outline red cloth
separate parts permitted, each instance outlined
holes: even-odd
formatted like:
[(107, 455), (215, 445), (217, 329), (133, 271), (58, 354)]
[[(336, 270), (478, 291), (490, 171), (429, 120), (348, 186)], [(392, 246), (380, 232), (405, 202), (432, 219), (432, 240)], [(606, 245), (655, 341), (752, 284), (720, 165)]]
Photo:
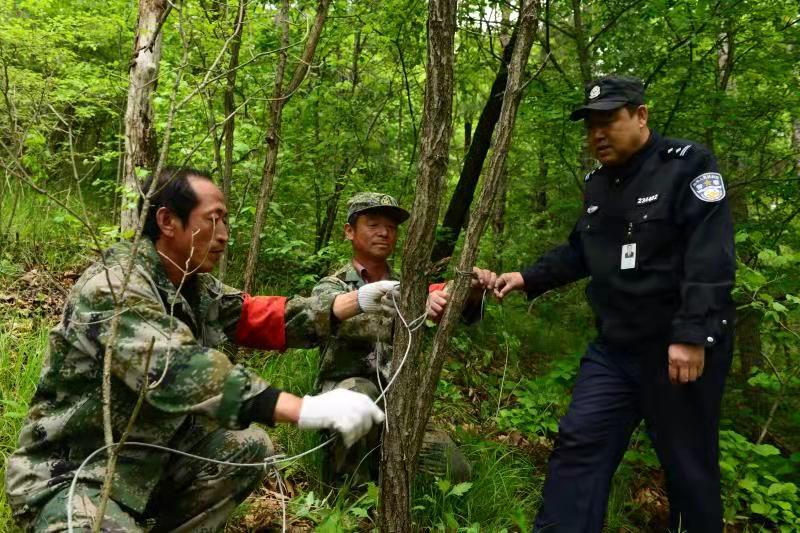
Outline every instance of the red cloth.
[(286, 349), (285, 315), (286, 297), (280, 296), (252, 296), (245, 294), (240, 318), (236, 328), (234, 342), (241, 346), (269, 350), (278, 350), (282, 351)]
[(435, 283), (429, 285), (429, 293), (439, 290), (444, 290), (446, 283)]

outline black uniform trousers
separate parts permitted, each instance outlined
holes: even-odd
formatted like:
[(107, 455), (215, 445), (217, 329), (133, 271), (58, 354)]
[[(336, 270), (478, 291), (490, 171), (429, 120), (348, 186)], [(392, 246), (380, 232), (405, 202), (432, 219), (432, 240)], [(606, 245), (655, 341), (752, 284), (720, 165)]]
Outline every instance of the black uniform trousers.
[(609, 497), (610, 481), (628, 446), (632, 433), (643, 418), (665, 474), (670, 507), (670, 527), (673, 532), (709, 533), (722, 532), (718, 431), (721, 398), (732, 355), (732, 333), (719, 337), (717, 344), (706, 350), (704, 373), (697, 381), (682, 385), (670, 384), (668, 372), (668, 342), (654, 343), (634, 351), (615, 349), (600, 341), (590, 344), (582, 360), (568, 413), (561, 419), (556, 444), (549, 461), (549, 469), (543, 492), (543, 503), (534, 526), (534, 532), (601, 532)]

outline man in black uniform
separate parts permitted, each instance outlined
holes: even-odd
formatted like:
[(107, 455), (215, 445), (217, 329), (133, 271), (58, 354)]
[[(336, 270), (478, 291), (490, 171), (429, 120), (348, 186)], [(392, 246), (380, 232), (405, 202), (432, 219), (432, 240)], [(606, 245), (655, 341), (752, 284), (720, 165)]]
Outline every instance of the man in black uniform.
[(556, 287), (589, 276), (587, 297), (596, 317), (598, 334), (583, 357), (568, 412), (560, 422), (558, 439), (550, 459), (541, 508), (533, 530), (553, 532), (601, 532), (607, 505), (611, 478), (623, 456), (632, 432), (643, 418), (666, 476), (672, 530), (707, 533), (723, 531), (718, 458), (718, 425), (724, 381), (731, 362), (734, 306), (730, 295), (735, 273), (733, 228), (722, 179), (711, 151), (691, 141), (665, 138), (647, 127), (648, 113), (640, 80), (605, 76), (587, 87), (584, 105), (572, 113), (571, 120), (585, 120), (589, 146), (602, 166), (586, 175), (583, 212), (566, 244), (550, 251), (524, 271), (500, 275), (494, 290), (500, 299), (513, 290), (524, 290), (530, 299)]

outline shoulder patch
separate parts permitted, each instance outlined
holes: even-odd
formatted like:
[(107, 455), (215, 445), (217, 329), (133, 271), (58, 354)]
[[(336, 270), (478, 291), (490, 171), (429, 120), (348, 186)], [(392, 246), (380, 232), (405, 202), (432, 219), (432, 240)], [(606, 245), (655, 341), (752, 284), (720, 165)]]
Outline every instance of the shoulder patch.
[(723, 180), (720, 174), (715, 172), (708, 172), (700, 175), (693, 179), (690, 184), (690, 188), (695, 196), (702, 201), (707, 202), (717, 202), (722, 200), (726, 194)]

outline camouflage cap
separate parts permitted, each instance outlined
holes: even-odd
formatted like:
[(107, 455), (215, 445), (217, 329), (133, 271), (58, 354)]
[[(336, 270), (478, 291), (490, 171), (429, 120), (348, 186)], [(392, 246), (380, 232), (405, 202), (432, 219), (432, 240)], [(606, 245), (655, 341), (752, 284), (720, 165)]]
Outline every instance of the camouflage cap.
[(354, 195), (349, 201), (347, 206), (348, 210), (347, 217), (348, 221), (351, 221), (353, 216), (368, 211), (378, 211), (382, 212), (396, 220), (398, 224), (404, 222), (410, 217), (410, 213), (404, 209), (398, 206), (396, 199), (392, 196), (386, 194), (371, 192), (362, 192)]

